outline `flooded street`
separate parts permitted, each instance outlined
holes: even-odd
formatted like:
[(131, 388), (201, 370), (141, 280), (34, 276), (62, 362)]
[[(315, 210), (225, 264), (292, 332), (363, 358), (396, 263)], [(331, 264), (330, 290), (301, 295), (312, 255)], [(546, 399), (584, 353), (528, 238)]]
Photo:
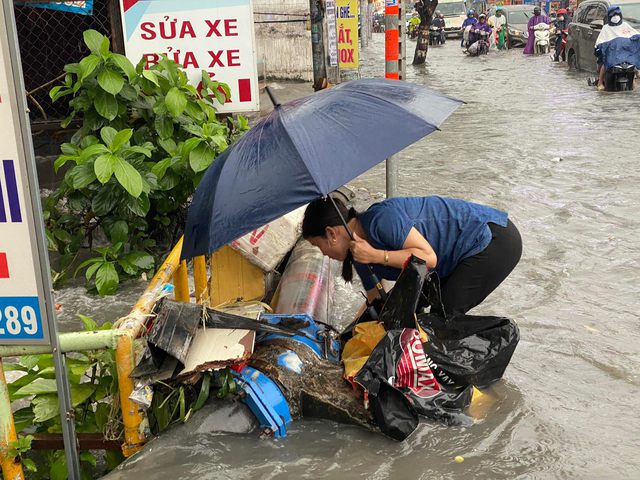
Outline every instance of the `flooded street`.
[[(262, 440), (255, 435), (193, 433), (199, 425), (187, 425), (176, 430), (173, 446), (165, 446), (108, 478), (201, 479), (296, 479), (300, 478), (445, 479), (463, 478), (486, 479), (542, 478), (611, 479), (639, 478), (640, 472), (640, 347), (639, 298), (640, 167), (640, 93), (600, 94), (586, 84), (586, 74), (573, 74), (545, 57), (524, 58), (521, 49), (491, 54), (482, 58), (466, 58), (454, 39), (443, 47), (430, 49), (426, 67), (407, 67), (407, 79), (467, 101), (437, 132), (400, 153), (400, 194), (409, 196), (435, 194), (485, 203), (507, 211), (521, 232), (524, 243), (523, 259), (504, 284), (472, 313), (505, 315), (518, 321), (522, 338), (503, 381), (486, 393), (476, 424), (470, 427), (448, 427), (425, 421), (407, 442), (398, 443), (352, 426), (308, 420), (293, 423), (286, 439)], [(382, 164), (351, 183), (362, 198), (359, 207), (365, 207), (376, 193), (385, 191), (385, 172)], [(384, 36), (377, 34), (363, 54), (363, 76), (384, 76)], [(336, 318), (345, 325), (359, 299), (355, 291), (341, 285), (336, 295)], [(137, 284), (121, 307), (124, 314), (141, 286)], [(285, 95), (308, 90), (308, 84), (280, 90)], [(122, 300), (102, 314), (111, 321)], [(83, 305), (69, 306), (63, 308), (91, 314)], [(414, 43), (409, 41), (407, 57), (412, 58)], [(466, 458), (462, 464), (453, 462), (458, 454)]]

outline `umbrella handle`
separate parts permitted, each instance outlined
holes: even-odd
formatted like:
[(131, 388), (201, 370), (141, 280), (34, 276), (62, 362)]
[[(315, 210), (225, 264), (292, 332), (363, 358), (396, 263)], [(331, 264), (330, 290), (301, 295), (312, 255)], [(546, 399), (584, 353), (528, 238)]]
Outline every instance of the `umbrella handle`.
[[(371, 277), (375, 284), (375, 287), (382, 301), (386, 303), (387, 297), (387, 293), (384, 289), (380, 280), (374, 272), (371, 265), (367, 264), (368, 269)], [(349, 236), (352, 241), (355, 240), (353, 234), (348, 226), (347, 222), (337, 206), (332, 196), (328, 194), (328, 197), (341, 220), (342, 224), (346, 230)]]
[(277, 100), (274, 94), (269, 86), (267, 86), (266, 85), (265, 90), (269, 97), (274, 107), (278, 107), (281, 105)]

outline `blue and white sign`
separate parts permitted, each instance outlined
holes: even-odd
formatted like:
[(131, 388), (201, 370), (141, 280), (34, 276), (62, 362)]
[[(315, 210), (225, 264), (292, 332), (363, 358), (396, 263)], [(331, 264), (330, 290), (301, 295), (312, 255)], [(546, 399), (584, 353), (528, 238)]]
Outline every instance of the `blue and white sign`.
[(20, 75), (11, 59), (12, 43), (5, 15), (0, 15), (0, 126), (0, 216), (0, 344), (51, 344), (47, 322), (46, 306), (50, 293), (48, 263), (44, 242), (37, 184), (29, 128), (24, 111), (25, 107)]

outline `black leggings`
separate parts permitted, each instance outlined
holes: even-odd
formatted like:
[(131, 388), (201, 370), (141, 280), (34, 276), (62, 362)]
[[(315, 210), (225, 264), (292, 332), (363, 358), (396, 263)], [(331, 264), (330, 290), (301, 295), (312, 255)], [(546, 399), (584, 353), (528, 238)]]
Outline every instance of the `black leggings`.
[(488, 224), (492, 234), (492, 240), (485, 250), (460, 262), (454, 270), (448, 277), (441, 279), (441, 294), (446, 317), (464, 314), (474, 307), (480, 304), (509, 274), (517, 264), (521, 257), (522, 251), (522, 240), (519, 232), (515, 225), (509, 220), (506, 228), (493, 223)]

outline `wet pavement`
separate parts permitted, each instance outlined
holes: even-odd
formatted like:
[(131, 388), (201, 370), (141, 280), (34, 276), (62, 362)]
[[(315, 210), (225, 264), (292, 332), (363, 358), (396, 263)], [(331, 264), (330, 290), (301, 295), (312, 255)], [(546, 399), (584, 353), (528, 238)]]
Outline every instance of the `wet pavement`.
[[(569, 73), (564, 66), (551, 63), (548, 57), (524, 58), (520, 50), (494, 53), (482, 58), (465, 58), (454, 41), (430, 50), (426, 67), (407, 67), (407, 79), (444, 92), (467, 102), (434, 134), (400, 153), (400, 193), (406, 195), (439, 194), (489, 204), (508, 211), (524, 237), (524, 256), (514, 272), (474, 313), (506, 315), (518, 321), (522, 338), (503, 381), (486, 394), (476, 424), (470, 427), (447, 427), (426, 421), (407, 442), (398, 443), (355, 427), (308, 419), (293, 424), (284, 440), (262, 440), (253, 435), (210, 434), (187, 425), (175, 433), (174, 442), (164, 442), (151, 457), (133, 462), (128, 470), (108, 478), (202, 479), (295, 479), (301, 478), (444, 479), (465, 478), (486, 479), (545, 478), (607, 479), (640, 478), (640, 414), (637, 407), (640, 394), (639, 250), (640, 215), (639, 174), (640, 93), (601, 94), (586, 85), (587, 74)], [(385, 187), (384, 166), (379, 166), (354, 181), (363, 208)], [(383, 35), (375, 35), (364, 56), (363, 76), (382, 76), (384, 66)], [(338, 286), (334, 317), (338, 323), (346, 324), (360, 300), (351, 286)], [(284, 100), (311, 91), (307, 83), (279, 89)], [(466, 459), (461, 464), (453, 461), (458, 454)], [(87, 307), (100, 311), (88, 298)]]

